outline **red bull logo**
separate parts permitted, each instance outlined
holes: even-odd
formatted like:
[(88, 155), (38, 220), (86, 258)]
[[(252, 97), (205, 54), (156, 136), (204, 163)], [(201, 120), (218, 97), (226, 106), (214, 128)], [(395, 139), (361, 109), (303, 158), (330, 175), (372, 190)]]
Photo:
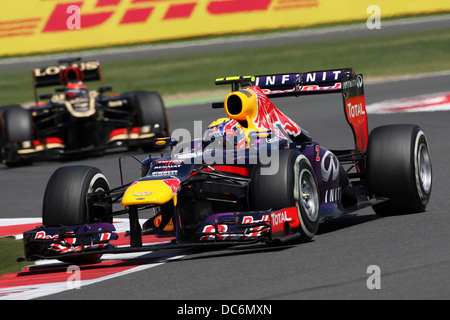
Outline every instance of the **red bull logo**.
[(263, 92), (260, 88), (255, 86), (250, 89), (255, 92), (257, 96), (258, 107), (256, 116), (253, 120), (253, 122), (258, 129), (263, 130), (275, 130), (279, 137), (285, 135), (279, 131), (276, 125), (280, 124), (284, 131), (289, 134), (294, 136), (298, 136), (301, 132), (301, 128), (293, 121), (278, 109), (274, 105), (270, 100)]

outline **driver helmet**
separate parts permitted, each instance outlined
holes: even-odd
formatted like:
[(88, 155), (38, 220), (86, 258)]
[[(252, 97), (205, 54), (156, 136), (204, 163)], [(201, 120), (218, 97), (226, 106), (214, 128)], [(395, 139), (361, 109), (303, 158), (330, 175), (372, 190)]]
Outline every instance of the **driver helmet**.
[(206, 147), (214, 142), (214, 147), (218, 148), (218, 147), (222, 146), (226, 151), (226, 148), (231, 149), (229, 148), (236, 149), (245, 148), (246, 144), (245, 145), (246, 139), (245, 132), (241, 126), (236, 120), (228, 118), (219, 118), (211, 123), (208, 127), (204, 134), (203, 138), (204, 146)]
[(86, 98), (87, 94), (87, 89), (86, 85), (82, 84), (84, 83), (80, 81), (79, 82), (75, 82), (69, 83), (66, 85), (65, 92), (66, 99)]
[(65, 85), (65, 89), (64, 91), (66, 99), (70, 100), (78, 98), (87, 98), (87, 87), (83, 84), (84, 76), (83, 72), (80, 67), (72, 66), (68, 66), (61, 71), (60, 76), (60, 80), (63, 85)]

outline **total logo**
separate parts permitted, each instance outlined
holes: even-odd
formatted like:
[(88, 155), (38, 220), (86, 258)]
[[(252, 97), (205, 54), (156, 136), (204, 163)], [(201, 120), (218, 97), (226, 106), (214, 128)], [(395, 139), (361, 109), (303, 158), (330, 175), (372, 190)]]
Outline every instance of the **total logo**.
[(347, 103), (347, 113), (350, 118), (354, 118), (359, 116), (361, 115), (365, 115), (366, 113), (365, 108), (364, 108), (362, 103), (360, 103), (353, 105), (351, 103)]
[(272, 223), (273, 226), (277, 226), (286, 222), (288, 222), (292, 221), (292, 218), (289, 218), (285, 209), (284, 211), (271, 213), (271, 217)]

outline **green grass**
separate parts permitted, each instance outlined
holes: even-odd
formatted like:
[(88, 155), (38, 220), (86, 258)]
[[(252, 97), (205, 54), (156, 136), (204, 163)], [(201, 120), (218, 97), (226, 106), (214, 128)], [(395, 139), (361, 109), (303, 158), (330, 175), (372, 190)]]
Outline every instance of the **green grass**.
[(24, 252), (23, 245), (23, 240), (17, 240), (13, 238), (0, 238), (0, 276), (3, 274), (17, 272), (23, 267), (33, 263), (28, 261), (18, 263), (16, 260), (19, 257), (23, 256)]
[(182, 92), (215, 90), (214, 80), (218, 77), (230, 75), (242, 75), (298, 72), (350, 66), (369, 77), (421, 72), (438, 71), (445, 69), (450, 69), (450, 29), (439, 32), (428, 32), (396, 36), (371, 38), (367, 39), (285, 46), (273, 48), (257, 49), (251, 49), (193, 56), (151, 60), (131, 61), (124, 63), (111, 63), (103, 68), (105, 78), (115, 89), (129, 90), (136, 89), (139, 85), (159, 91), (163, 96)]
[[(363, 73), (366, 79), (377, 76), (386, 76), (450, 70), (450, 30), (444, 30), (388, 36), (381, 36), (364, 39), (282, 46), (273, 48), (237, 50), (219, 53), (190, 56), (139, 60), (123, 62), (105, 63), (102, 68), (105, 85), (111, 85), (116, 93), (142, 89), (159, 91), (164, 97), (175, 94), (193, 92), (206, 92), (218, 89), (214, 85), (215, 78), (223, 76), (296, 72), (344, 67), (352, 67), (359, 73)], [(31, 81), (31, 73), (27, 71), (0, 75), (0, 104), (2, 105), (33, 100)]]

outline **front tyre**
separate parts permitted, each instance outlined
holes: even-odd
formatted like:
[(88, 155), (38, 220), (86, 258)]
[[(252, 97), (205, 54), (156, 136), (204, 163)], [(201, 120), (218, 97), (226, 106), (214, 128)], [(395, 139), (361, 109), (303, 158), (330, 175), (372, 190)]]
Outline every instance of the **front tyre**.
[(294, 195), (295, 203), (299, 211), (300, 223), (300, 227), (302, 231), (302, 236), (304, 241), (309, 241), (315, 234), (318, 228), (320, 219), (319, 218), (320, 207), (319, 198), (319, 191), (315, 175), (312, 167), (306, 157), (302, 155), (302, 158), (297, 158), (296, 163), (299, 163), (295, 168), (295, 176), (296, 178), (294, 190)]
[[(109, 184), (106, 178), (100, 170), (96, 168), (88, 166), (67, 166), (58, 168), (49, 179), (44, 196), (42, 216), (44, 226), (51, 227), (67, 226), (98, 222), (103, 217), (107, 219), (107, 215), (110, 210), (109, 205), (95, 206), (89, 197), (90, 194), (109, 190)], [(61, 261), (78, 264), (94, 263), (100, 259), (102, 255), (93, 253), (76, 258), (72, 258), (60, 259)]]
[(289, 149), (285, 150), (280, 150), (278, 171), (272, 175), (265, 175), (261, 174), (261, 169), (265, 166), (260, 164), (255, 165), (252, 170), (252, 177), (250, 187), (250, 206), (251, 210), (274, 210), (296, 206), (298, 210), (298, 214), (300, 222), (299, 232), (301, 235), (300, 241), (305, 242), (310, 241), (318, 230), (320, 219), (319, 215), (320, 209), (320, 194), (315, 174), (313, 169), (308, 159), (297, 150)]
[(373, 206), (374, 211), (378, 214), (384, 216), (388, 215), (412, 213), (425, 211), (430, 198), (432, 186), (432, 168), (427, 139), (421, 128), (415, 125), (389, 125), (375, 128), (371, 131), (367, 149), (367, 181), (369, 192), (375, 196), (389, 198), (389, 200)]
[(94, 167), (81, 166), (68, 166), (58, 168), (49, 179), (44, 195), (42, 216), (44, 225), (48, 227), (69, 226), (99, 222), (102, 218), (106, 218), (109, 208), (104, 206), (95, 206), (89, 199), (90, 194), (109, 190), (109, 184), (106, 178), (100, 170)]

